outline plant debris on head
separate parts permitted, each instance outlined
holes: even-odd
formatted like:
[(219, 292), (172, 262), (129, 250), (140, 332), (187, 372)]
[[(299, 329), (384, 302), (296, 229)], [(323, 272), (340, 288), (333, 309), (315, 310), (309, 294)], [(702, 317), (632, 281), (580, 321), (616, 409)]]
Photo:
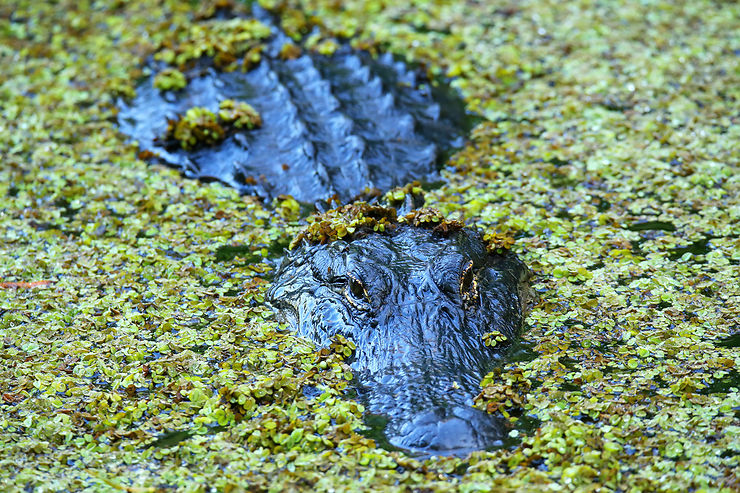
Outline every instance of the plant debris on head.
[[(311, 244), (325, 244), (340, 240), (349, 242), (366, 236), (373, 233), (390, 234), (404, 224), (411, 227), (429, 229), (445, 237), (462, 230), (465, 226), (464, 221), (447, 219), (435, 208), (423, 208), (415, 209), (399, 217), (395, 208), (361, 202), (355, 202), (309, 217), (307, 227), (297, 234), (290, 245), (290, 250), (304, 242)], [(494, 232), (486, 234), (483, 239), (490, 254), (500, 254), (510, 249), (514, 242), (513, 238), (505, 233)]]
[(341, 239), (348, 241), (365, 236), (371, 232), (384, 232), (388, 229), (396, 226), (398, 221), (395, 208), (371, 205), (365, 202), (357, 202), (352, 204), (342, 206), (318, 215), (310, 217), (308, 226), (295, 237), (290, 246), (291, 249), (304, 240), (311, 244), (325, 244)]

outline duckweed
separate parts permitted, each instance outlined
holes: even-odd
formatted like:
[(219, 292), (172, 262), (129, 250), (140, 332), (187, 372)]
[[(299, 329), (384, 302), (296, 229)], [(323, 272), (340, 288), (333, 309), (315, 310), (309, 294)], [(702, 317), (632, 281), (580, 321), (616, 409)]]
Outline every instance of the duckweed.
[[(303, 227), (289, 199), (274, 209), (219, 184), (190, 181), (168, 168), (146, 165), (116, 129), (115, 98), (131, 95), (148, 55), (177, 65), (195, 63), (203, 55), (218, 58), (223, 67), (247, 69), (259, 60), (260, 43), (269, 33), (248, 17), (221, 22), (218, 9), (246, 7), (221, 1), (41, 2), (20, 0), (0, 7), (1, 100), (0, 235), (0, 489), (10, 491), (186, 490), (249, 491), (383, 489), (390, 490), (736, 491), (740, 395), (735, 378), (740, 359), (732, 338), (737, 336), (740, 196), (737, 51), (739, 7), (734, 2), (524, 1), (505, 5), (491, 2), (421, 1), (393, 3), (315, 0), (263, 1), (297, 42), (316, 28), (323, 40), (351, 37), (354, 46), (391, 51), (432, 74), (451, 76), (472, 110), (484, 116), (467, 145), (447, 160), (444, 185), (426, 193), (426, 204), (441, 215), (517, 238), (511, 246), (533, 268), (539, 302), (530, 312), (523, 337), (538, 357), (507, 363), (482, 381), (477, 406), (518, 420), (505, 447), (458, 458), (417, 459), (376, 447), (376, 442), (363, 436), (363, 409), (348, 396), (347, 341), (321, 351), (277, 325), (262, 300), (277, 255)], [(215, 258), (222, 245), (242, 246), (253, 262)], [(651, 229), (630, 227), (651, 222), (674, 227)], [(362, 214), (379, 225), (390, 218)]]

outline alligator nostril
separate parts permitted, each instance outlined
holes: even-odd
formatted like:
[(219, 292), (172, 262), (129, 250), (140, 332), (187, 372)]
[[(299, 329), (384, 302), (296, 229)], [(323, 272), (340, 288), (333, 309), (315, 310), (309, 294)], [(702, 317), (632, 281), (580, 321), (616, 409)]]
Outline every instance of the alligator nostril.
[(438, 310), (438, 314), (439, 318), (444, 317), (448, 319), (452, 319), (453, 315), (449, 308), (445, 306), (441, 306)]

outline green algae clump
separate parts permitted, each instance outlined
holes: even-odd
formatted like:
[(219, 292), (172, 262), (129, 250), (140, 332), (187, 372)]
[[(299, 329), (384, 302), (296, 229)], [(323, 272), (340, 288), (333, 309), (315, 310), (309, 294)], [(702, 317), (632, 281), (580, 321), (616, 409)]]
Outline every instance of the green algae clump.
[(483, 335), (483, 340), (485, 345), (489, 347), (495, 347), (501, 343), (505, 343), (507, 341), (507, 337), (499, 331), (491, 331)]
[(186, 76), (180, 71), (174, 68), (165, 68), (154, 76), (153, 83), (154, 87), (162, 91), (175, 90), (179, 90), (185, 88), (187, 84)]
[(369, 204), (365, 202), (356, 202), (352, 204), (342, 206), (308, 218), (308, 225), (296, 235), (290, 245), (290, 250), (305, 240), (310, 244), (324, 244), (339, 240), (350, 241), (364, 237), (373, 232), (389, 233), (401, 225), (430, 229), (435, 233), (446, 236), (463, 229), (465, 225), (462, 221), (446, 219), (438, 210), (431, 208), (419, 208), (399, 217), (395, 208)]
[(173, 139), (178, 142), (183, 149), (190, 150), (203, 146), (209, 146), (217, 144), (224, 140), (226, 133), (224, 129), (219, 123), (215, 114), (206, 108), (198, 107), (194, 107), (189, 109), (183, 117), (177, 120), (168, 122), (167, 137)]
[(216, 114), (204, 107), (195, 107), (188, 109), (186, 113), (178, 119), (168, 121), (168, 126), (164, 139), (168, 141), (177, 143), (182, 149), (187, 150), (216, 145), (223, 141), (227, 136), (238, 130), (244, 129), (249, 130), (263, 126), (260, 114), (248, 103), (227, 99), (220, 102), (218, 114)]
[(352, 203), (309, 218), (309, 225), (294, 238), (290, 245), (291, 249), (298, 245), (301, 241), (305, 240), (312, 244), (324, 244), (341, 239), (350, 240), (364, 236), (373, 231), (382, 232), (398, 223), (395, 209), (371, 205), (365, 202)]
[(260, 115), (252, 106), (245, 102), (236, 101), (229, 99), (221, 101), (219, 108), (218, 117), (223, 123), (231, 125), (235, 128), (240, 129), (244, 128), (249, 129), (257, 128), (262, 126), (262, 120)]
[(301, 48), (297, 45), (293, 43), (284, 43), (280, 50), (279, 55), (282, 60), (291, 60), (299, 58), (301, 55)]
[(501, 253), (506, 250), (510, 250), (515, 242), (513, 235), (510, 232), (494, 231), (485, 234), (483, 238), (487, 249), (490, 254)]

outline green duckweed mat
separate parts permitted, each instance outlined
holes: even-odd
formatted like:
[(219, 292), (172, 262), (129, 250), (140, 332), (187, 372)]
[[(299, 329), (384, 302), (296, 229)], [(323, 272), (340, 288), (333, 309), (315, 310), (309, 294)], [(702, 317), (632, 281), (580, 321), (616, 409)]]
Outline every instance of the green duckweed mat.
[(438, 77), (449, 77), (482, 119), (468, 145), (451, 157), (444, 171), (445, 185), (428, 193), (426, 202), (451, 218), (517, 237), (513, 247), (533, 269), (539, 300), (529, 314), (523, 340), (533, 357), (513, 361), (484, 379), (476, 405), (512, 418), (507, 447), (462, 458), (419, 459), (381, 449), (363, 433), (362, 408), (343, 393), (351, 376), (341, 348), (321, 352), (274, 322), (262, 300), (277, 258), (299, 228), (301, 209), (288, 197), (267, 205), (222, 186), (191, 181), (166, 168), (147, 165), (116, 128), (116, 98), (133, 95), (147, 56), (189, 39), (205, 53), (238, 46), (238, 32), (212, 17), (228, 1), (2, 1), (0, 10), (0, 491), (227, 491), (354, 490), (423, 491), (737, 491), (740, 444), (740, 335), (740, 4), (730, 1), (366, 1), (301, 0), (261, 3), (281, 14), (285, 30), (298, 37), (319, 26), (309, 44), (330, 52), (334, 36), (351, 37), (355, 46), (392, 51)]

